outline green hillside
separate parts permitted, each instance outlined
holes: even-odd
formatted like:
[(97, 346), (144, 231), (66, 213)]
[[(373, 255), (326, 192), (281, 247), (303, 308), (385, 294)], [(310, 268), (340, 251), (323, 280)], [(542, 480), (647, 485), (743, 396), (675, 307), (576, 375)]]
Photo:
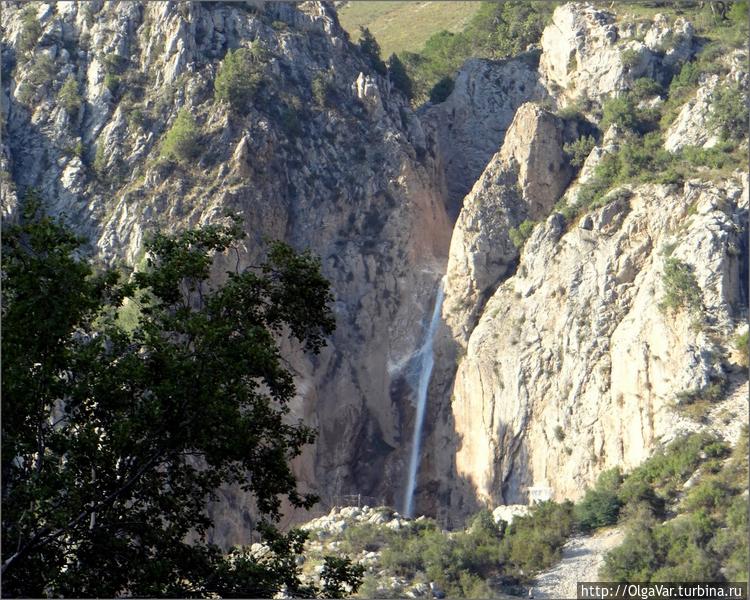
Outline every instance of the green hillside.
[(471, 18), (479, 10), (480, 2), (476, 1), (457, 2), (453, 1), (401, 1), (355, 0), (347, 3), (339, 8), (339, 18), (342, 25), (350, 34), (355, 41), (358, 37), (360, 25), (369, 28), (380, 44), (383, 57), (406, 50), (415, 52), (420, 50), (431, 35), (443, 30), (454, 32), (462, 31)]

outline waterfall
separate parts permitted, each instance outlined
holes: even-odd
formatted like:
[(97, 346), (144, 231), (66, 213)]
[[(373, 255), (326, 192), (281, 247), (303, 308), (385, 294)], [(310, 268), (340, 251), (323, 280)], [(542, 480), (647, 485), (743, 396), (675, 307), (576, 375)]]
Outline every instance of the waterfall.
[(419, 365), (419, 379), (417, 393), (417, 409), (413, 435), (412, 449), (409, 466), (408, 479), (404, 502), (404, 516), (413, 517), (413, 503), (418, 469), (420, 460), (421, 440), (428, 389), (432, 371), (434, 366), (433, 345), (434, 337), (440, 321), (441, 311), (444, 295), (442, 279), (438, 287), (431, 320), (423, 345), (418, 351)]

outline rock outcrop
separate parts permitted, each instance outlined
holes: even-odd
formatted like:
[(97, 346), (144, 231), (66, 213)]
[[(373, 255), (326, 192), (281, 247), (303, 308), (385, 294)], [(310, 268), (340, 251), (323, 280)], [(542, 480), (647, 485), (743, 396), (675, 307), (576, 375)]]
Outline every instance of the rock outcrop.
[(519, 106), (530, 100), (541, 100), (547, 95), (540, 83), (537, 71), (538, 53), (532, 52), (515, 59), (498, 62), (476, 59), (469, 59), (456, 75), (453, 91), (444, 102), (428, 107), (421, 116), (426, 128), (435, 140), (442, 171), (444, 175), (450, 210), (454, 216), (459, 213), (462, 198), (468, 193), (500, 146)]
[(693, 146), (705, 148), (714, 147), (720, 140), (720, 133), (711, 124), (711, 116), (713, 104), (719, 88), (728, 84), (736, 84), (742, 89), (748, 90), (748, 79), (747, 66), (744, 52), (735, 52), (725, 58), (729, 72), (727, 76), (720, 76), (716, 74), (708, 74), (704, 75), (694, 97), (688, 100), (682, 107), (677, 117), (666, 132), (664, 147), (671, 152), (675, 152), (687, 146)]
[[(576, 498), (602, 469), (617, 465), (630, 469), (648, 457), (653, 446), (692, 427), (674, 414), (673, 405), (679, 391), (701, 389), (728, 378), (718, 359), (746, 306), (741, 290), (742, 246), (747, 229), (747, 198), (739, 181), (733, 179), (717, 184), (690, 180), (682, 189), (651, 185), (634, 187), (568, 230), (558, 213), (536, 227), (523, 252), (516, 274), (496, 289), (469, 340), (467, 353), (457, 371), (451, 408), (459, 443), (455, 466), (487, 502), (523, 503), (531, 490), (549, 488), (553, 499)], [(664, 297), (664, 267), (669, 256), (693, 268), (703, 307), (699, 314), (659, 307)]]
[(680, 18), (671, 24), (664, 15), (656, 15), (651, 23), (618, 23), (615, 14), (585, 3), (567, 3), (554, 10), (552, 23), (544, 31), (541, 42), (542, 50), (539, 69), (542, 81), (560, 106), (571, 104), (585, 105), (589, 102), (600, 104), (605, 98), (619, 95), (629, 89), (636, 78), (647, 77), (663, 80), (668, 76), (672, 67), (689, 59), (695, 50), (694, 28), (690, 22)]
[(510, 237), (510, 229), (517, 228), (525, 219), (538, 220), (546, 217), (568, 184), (572, 174), (563, 152), (564, 126), (562, 120), (533, 103), (525, 103), (518, 109), (504, 139), (502, 147), (492, 159), (464, 201), (452, 235), (446, 279), (443, 316), (455, 339), (464, 345), (490, 292), (514, 270), (519, 252)]

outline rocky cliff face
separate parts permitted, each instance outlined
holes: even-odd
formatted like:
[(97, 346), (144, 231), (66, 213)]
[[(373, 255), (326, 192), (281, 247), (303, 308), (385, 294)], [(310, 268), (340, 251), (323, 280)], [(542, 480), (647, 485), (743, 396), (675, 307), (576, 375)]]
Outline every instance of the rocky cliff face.
[[(154, 3), (5, 3), (3, 14), (4, 207), (11, 215), (16, 209), (15, 190), (37, 187), (54, 213), (64, 214), (92, 241), (92, 250), (108, 260), (139, 261), (144, 237), (155, 228), (176, 229), (218, 219), (226, 209), (241, 212), (250, 236), (240, 260), (246, 265), (263, 250), (263, 237), (279, 238), (320, 255), (336, 296), (337, 330), (327, 350), (313, 361), (289, 348), (298, 379), (299, 398), (293, 412), (321, 430), (319, 440), (297, 464), (302, 484), (319, 492), (325, 502), (342, 494), (360, 492), (390, 502), (402, 483), (401, 458), (410, 418), (409, 387), (399, 377), (399, 367), (421, 342), (423, 311), (445, 266), (450, 229), (445, 209), (442, 178), (433, 149), (427, 148), (420, 122), (402, 97), (391, 90), (387, 80), (373, 72), (340, 28), (333, 10), (324, 4)], [(243, 115), (214, 99), (213, 81), (225, 52), (240, 47), (261, 48), (264, 54), (260, 88)], [(160, 158), (163, 139), (181, 109), (188, 109), (198, 124), (201, 150), (191, 165), (180, 165)], [(229, 490), (216, 540), (228, 543), (242, 542), (251, 525), (245, 499)], [(61, 100), (63, 85), (71, 78), (80, 104), (68, 109)], [(325, 85), (325, 98), (312, 95), (315, 80)]]
[(453, 91), (445, 101), (436, 105), (429, 105), (422, 111), (421, 119), (434, 141), (442, 168), (450, 210), (455, 219), (463, 199), (478, 179), (488, 162), (499, 148), (519, 106), (527, 101), (547, 98), (546, 89), (541, 85), (537, 68), (539, 57), (536, 50), (512, 60), (496, 62), (477, 59), (469, 59), (456, 75)]
[[(678, 391), (702, 389), (727, 376), (720, 366), (722, 347), (733, 334), (744, 305), (740, 292), (740, 250), (746, 230), (747, 198), (737, 180), (717, 185), (694, 180), (682, 187), (640, 186), (566, 230), (561, 216), (555, 214), (537, 227), (527, 243), (516, 274), (501, 285), (487, 303), (456, 376), (452, 402), (455, 427), (462, 441), (456, 456), (457, 471), (472, 482), (484, 500), (495, 503), (521, 503), (531, 488), (549, 489), (554, 499), (576, 498), (602, 469), (620, 465), (627, 470), (643, 461), (657, 442), (670, 439), (687, 425), (674, 415), (673, 404)], [(699, 316), (659, 308), (664, 295), (663, 274), (668, 254), (694, 266), (704, 308)]]
[[(582, 184), (593, 180), (596, 167), (606, 155), (616, 153), (627, 132), (614, 127), (600, 138), (570, 188), (562, 147), (568, 133), (560, 120), (530, 103), (519, 108), (501, 147), (465, 199), (453, 233), (446, 276), (442, 369), (433, 382), (433, 396), (443, 399), (436, 408), (429, 473), (424, 473), (425, 504), (437, 511), (440, 503), (458, 512), (485, 505), (525, 503), (531, 498), (577, 499), (603, 469), (618, 465), (627, 470), (645, 460), (656, 446), (687, 430), (708, 426), (735, 440), (748, 408), (736, 399), (747, 392), (747, 377), (731, 356), (732, 341), (747, 315), (747, 246), (748, 182), (743, 171), (689, 180), (679, 185), (630, 184), (611, 190), (596, 208), (571, 221), (553, 209), (558, 198), (574, 205)], [(590, 5), (570, 4), (558, 8), (543, 36), (539, 71), (555, 105), (576, 104), (592, 117), (608, 97), (625, 93), (639, 76), (660, 77), (694, 50), (692, 24), (680, 19), (672, 23), (660, 15), (639, 30)], [(670, 152), (689, 145), (710, 147), (719, 137), (707, 129), (711, 93), (726, 78), (702, 77), (695, 99), (688, 100), (664, 138)], [(669, 261), (692, 272), (701, 307), (695, 311), (666, 309), (663, 302), (671, 284), (665, 274)], [(700, 424), (684, 416), (677, 405), (683, 398), (721, 389), (721, 400), (706, 408)], [(539, 221), (520, 252), (511, 242), (509, 234), (525, 219)], [(745, 81), (746, 72), (732, 55), (726, 59), (729, 81)]]
[(465, 198), (452, 238), (446, 280), (446, 297), (443, 313), (445, 321), (456, 339), (465, 341), (476, 323), (476, 315), (482, 309), (489, 293), (514, 270), (518, 257), (518, 251), (510, 238), (510, 231), (528, 219), (535, 220), (548, 214), (570, 180), (571, 171), (563, 152), (565, 126), (562, 120), (533, 103), (525, 103), (517, 110), (501, 148), (491, 160), (469, 194)]
[(651, 22), (619, 23), (615, 13), (602, 10), (586, 3), (568, 3), (555, 10), (552, 23), (545, 29), (541, 40), (542, 52), (539, 68), (542, 81), (558, 103), (564, 104), (582, 101), (600, 103), (605, 97), (627, 91), (636, 79), (644, 76), (665, 82), (673, 66), (688, 59), (696, 49), (693, 24), (680, 17), (672, 23), (663, 15), (659, 15)]
[[(478, 503), (525, 503), (530, 486), (558, 498), (575, 497), (604, 467), (637, 464), (660, 442), (693, 423), (674, 414), (674, 394), (722, 382), (735, 404), (747, 380), (723, 367), (720, 357), (746, 308), (747, 178), (730, 174), (711, 181), (697, 177), (680, 186), (630, 185), (578, 222), (566, 224), (554, 207), (561, 197), (572, 199), (604, 155), (616, 151), (620, 134), (613, 128), (591, 152), (576, 181), (563, 146), (581, 133), (550, 110), (588, 99), (584, 112), (592, 119), (606, 97), (627, 90), (638, 77), (664, 78), (697, 48), (691, 25), (685, 20), (630, 24), (585, 3), (559, 7), (539, 49), (510, 61), (467, 61), (447, 101), (416, 111), (348, 40), (329, 5), (322, 3), (120, 3), (97, 0), (89, 3), (5, 3), (2, 15), (2, 131), (0, 192), (5, 217), (14, 218), (26, 187), (37, 187), (53, 212), (66, 215), (91, 241), (91, 251), (109, 260), (138, 264), (148, 231), (187, 227), (219, 219), (226, 209), (242, 213), (250, 237), (239, 258), (247, 265), (262, 253), (264, 237), (280, 238), (318, 254), (333, 286), (338, 327), (326, 351), (313, 360), (287, 347), (300, 390), (293, 412), (320, 430), (319, 440), (295, 465), (303, 486), (316, 490), (328, 506), (355, 492), (398, 507), (402, 496), (413, 423), (414, 353), (422, 341), (439, 279), (445, 275), (444, 327), (437, 339), (425, 454), (417, 492), (418, 511), (463, 513)], [(214, 81), (227, 52), (242, 47), (257, 51), (259, 84), (251, 102), (239, 113), (214, 97)], [(699, 328), (692, 313), (660, 311), (665, 263), (671, 256), (692, 266), (703, 304)], [(673, 124), (665, 148), (712, 144), (705, 127), (711, 96), (719, 81), (707, 77)], [(224, 544), (245, 542), (253, 521), (246, 497), (226, 489), (213, 539)], [(183, 108), (194, 116), (200, 149), (189, 164), (164, 159), (162, 142)], [(512, 232), (538, 221), (522, 249)], [(745, 82), (741, 57), (736, 56), (731, 78)]]

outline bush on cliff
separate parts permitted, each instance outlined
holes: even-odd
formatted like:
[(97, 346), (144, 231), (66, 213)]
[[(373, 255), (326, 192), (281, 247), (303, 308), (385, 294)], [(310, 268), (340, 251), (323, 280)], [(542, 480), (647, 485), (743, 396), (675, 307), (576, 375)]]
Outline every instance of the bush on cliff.
[(246, 113), (263, 80), (265, 53), (260, 46), (256, 44), (251, 48), (240, 48), (233, 51), (229, 50), (220, 66), (214, 82), (216, 100), (227, 102), (233, 111), (241, 115)]

